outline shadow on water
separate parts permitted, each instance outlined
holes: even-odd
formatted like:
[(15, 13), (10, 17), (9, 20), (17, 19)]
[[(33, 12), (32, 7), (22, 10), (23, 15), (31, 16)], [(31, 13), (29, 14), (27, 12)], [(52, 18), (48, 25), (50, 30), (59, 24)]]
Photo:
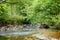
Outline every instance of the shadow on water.
[(7, 40), (9, 38), (2, 36), (0, 36), (0, 40)]

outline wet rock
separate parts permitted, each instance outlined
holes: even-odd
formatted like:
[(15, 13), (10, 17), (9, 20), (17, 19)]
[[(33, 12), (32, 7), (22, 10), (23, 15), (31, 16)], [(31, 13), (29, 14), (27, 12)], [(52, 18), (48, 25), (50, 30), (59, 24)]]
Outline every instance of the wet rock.
[(28, 26), (25, 24), (24, 23), (23, 28), (26, 28)]
[(47, 29), (50, 27), (46, 24), (42, 24), (41, 23), (40, 28), (44, 28)]
[(40, 39), (45, 40), (49, 40), (49, 38), (43, 35), (39, 34), (35, 34), (31, 36), (34, 36)]
[(55, 38), (54, 38), (50, 38), (50, 40), (59, 40)]
[(5, 31), (5, 27), (2, 27), (0, 30), (3, 31)]
[(60, 22), (57, 26), (56, 24), (56, 29), (59, 30), (60, 30)]
[(37, 34), (35, 34), (31, 36), (34, 36), (40, 39), (45, 40), (58, 40), (58, 39), (45, 36), (46, 35)]

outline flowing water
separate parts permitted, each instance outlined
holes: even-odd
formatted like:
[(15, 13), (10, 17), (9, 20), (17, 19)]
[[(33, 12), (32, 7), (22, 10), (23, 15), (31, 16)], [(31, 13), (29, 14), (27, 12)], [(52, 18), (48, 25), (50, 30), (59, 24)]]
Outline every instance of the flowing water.
[[(41, 29), (39, 30), (35, 32), (36, 31), (32, 32), (34, 31), (30, 32), (14, 32), (10, 33), (12, 32), (8, 33), (5, 33), (5, 35), (2, 34), (4, 33), (0, 34), (0, 35), (4, 35), (2, 36), (0, 36), (0, 40), (41, 40), (39, 39), (48, 40), (56, 40), (54, 39), (59, 40), (60, 40), (59, 37), (60, 39), (60, 31), (56, 30), (46, 29)], [(6, 35), (7, 35), (7, 36), (6, 37)]]

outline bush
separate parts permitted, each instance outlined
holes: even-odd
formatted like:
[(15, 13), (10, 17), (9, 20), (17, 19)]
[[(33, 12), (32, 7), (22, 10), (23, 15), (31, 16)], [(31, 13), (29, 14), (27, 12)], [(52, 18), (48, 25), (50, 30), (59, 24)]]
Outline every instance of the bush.
[[(57, 1), (57, 0), (28, 0), (26, 1), (26, 0), (18, 0), (17, 2), (16, 0), (7, 0), (8, 3), (7, 4), (0, 4), (0, 18), (2, 22), (2, 20), (7, 21), (7, 23), (11, 23), (11, 24), (14, 24), (15, 21), (17, 25), (17, 23), (20, 24), (20, 23), (25, 24), (26, 23), (27, 24), (28, 23), (28, 24), (31, 23), (31, 24), (34, 24), (34, 23), (42, 23), (42, 24), (48, 24), (48, 25), (52, 25), (52, 24), (55, 25), (60, 23), (60, 0)], [(14, 8), (11, 9), (8, 8), (14, 6)], [(12, 15), (9, 15), (12, 12), (13, 14)], [(10, 13), (7, 12), (10, 11)], [(12, 12), (14, 10), (14, 12)], [(10, 5), (8, 6), (8, 5)], [(12, 5), (12, 6), (11, 6)], [(15, 9), (15, 10), (14, 9)], [(12, 11), (11, 11), (12, 10)], [(8, 18), (8, 19), (7, 19)], [(25, 19), (26, 18), (26, 19)]]

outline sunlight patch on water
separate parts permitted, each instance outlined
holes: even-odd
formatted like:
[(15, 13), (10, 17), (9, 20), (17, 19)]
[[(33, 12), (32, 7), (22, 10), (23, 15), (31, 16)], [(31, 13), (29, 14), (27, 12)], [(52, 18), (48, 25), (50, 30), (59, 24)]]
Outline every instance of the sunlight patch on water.
[(9, 36), (9, 35), (13, 36), (11, 35), (16, 36), (18, 36), (21, 35), (19, 36), (23, 35), (21, 36), (32, 34), (35, 32), (11, 32), (9, 33), (1, 33), (0, 35), (3, 36)]

